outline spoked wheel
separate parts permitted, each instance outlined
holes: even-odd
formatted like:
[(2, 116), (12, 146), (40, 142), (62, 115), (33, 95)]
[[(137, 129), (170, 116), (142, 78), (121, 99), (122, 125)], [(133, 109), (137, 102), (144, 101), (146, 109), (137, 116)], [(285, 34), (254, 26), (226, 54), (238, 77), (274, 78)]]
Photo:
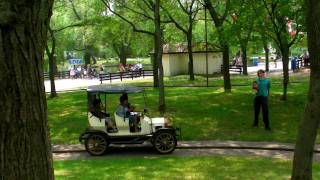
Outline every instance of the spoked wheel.
[(173, 152), (176, 146), (177, 142), (176, 138), (172, 133), (168, 132), (158, 132), (160, 133), (156, 133), (154, 138), (153, 145), (157, 152), (161, 153), (162, 154), (167, 154)]
[(85, 143), (85, 147), (88, 153), (94, 156), (98, 156), (103, 155), (106, 151), (108, 147), (108, 142), (105, 136), (101, 134), (92, 134), (86, 139)]

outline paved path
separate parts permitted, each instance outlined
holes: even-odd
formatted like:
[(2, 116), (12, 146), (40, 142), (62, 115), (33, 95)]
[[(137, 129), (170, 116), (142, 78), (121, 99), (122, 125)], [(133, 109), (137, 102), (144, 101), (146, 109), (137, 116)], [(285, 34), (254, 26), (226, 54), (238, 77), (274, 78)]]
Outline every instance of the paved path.
[[(155, 156), (159, 157), (168, 156), (238, 156), (246, 156), (278, 158), (287, 160), (292, 159), (294, 146), (295, 145), (287, 143), (267, 142), (256, 142), (234, 141), (179, 141), (177, 148), (172, 154), (166, 155), (160, 155), (155, 152), (150, 144), (134, 145), (111, 145), (110, 149), (104, 157), (114, 157), (121, 158), (137, 156), (150, 156), (154, 157)], [(85, 149), (83, 145), (77, 144), (79, 145), (53, 145), (53, 156), (55, 160), (66, 160), (83, 159), (102, 158), (100, 157), (93, 157), (88, 154)], [(320, 162), (320, 146), (316, 146), (314, 160)]]

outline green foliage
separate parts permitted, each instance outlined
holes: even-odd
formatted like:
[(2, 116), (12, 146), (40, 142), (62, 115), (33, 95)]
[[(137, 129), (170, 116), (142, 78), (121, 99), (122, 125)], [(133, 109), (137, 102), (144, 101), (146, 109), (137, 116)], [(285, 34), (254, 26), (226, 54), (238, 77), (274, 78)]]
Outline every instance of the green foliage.
[[(55, 175), (56, 179), (81, 179), (85, 180), (94, 179), (168, 179), (198, 179), (202, 180), (213, 179), (246, 179), (265, 180), (272, 179), (276, 180), (285, 179), (290, 179), (291, 161), (278, 159), (245, 157), (162, 157), (116, 157), (106, 157), (99, 159), (64, 161), (55, 161), (54, 163)], [(314, 163), (313, 168), (315, 169), (314, 174), (314, 179), (320, 178), (320, 168), (319, 163)]]

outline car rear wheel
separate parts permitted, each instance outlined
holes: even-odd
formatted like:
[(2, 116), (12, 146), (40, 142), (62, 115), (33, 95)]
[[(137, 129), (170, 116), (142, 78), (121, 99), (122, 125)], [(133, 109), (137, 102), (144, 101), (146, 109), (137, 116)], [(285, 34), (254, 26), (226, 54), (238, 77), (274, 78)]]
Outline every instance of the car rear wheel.
[(176, 138), (173, 133), (169, 132), (159, 132), (155, 134), (153, 142), (153, 145), (157, 152), (161, 153), (162, 154), (167, 154), (173, 152), (176, 147), (177, 142)]
[(85, 147), (88, 153), (94, 156), (98, 156), (103, 155), (106, 151), (108, 147), (109, 144), (105, 135), (101, 134), (92, 134), (86, 139), (85, 143)]

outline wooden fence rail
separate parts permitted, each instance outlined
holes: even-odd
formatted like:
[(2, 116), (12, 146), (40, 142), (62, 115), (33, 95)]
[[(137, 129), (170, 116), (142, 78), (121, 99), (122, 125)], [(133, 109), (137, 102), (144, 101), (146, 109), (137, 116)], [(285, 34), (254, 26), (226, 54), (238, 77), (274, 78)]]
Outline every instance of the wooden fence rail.
[[(237, 72), (241, 74), (242, 74), (242, 70), (243, 72), (242, 67), (243, 66), (235, 66), (229, 65), (229, 72)], [(221, 73), (223, 73), (223, 65), (221, 65)]]
[(153, 76), (153, 70), (142, 70), (140, 71), (129, 71), (125, 72), (109, 73), (105, 73), (99, 74), (99, 79), (102, 85), (102, 81), (109, 80), (111, 84), (112, 80), (120, 79), (122, 82), (122, 80), (127, 78), (128, 79), (132, 79), (140, 77)]
[[(58, 71), (60, 72), (56, 72), (55, 77), (56, 78), (62, 79), (65, 78), (69, 78), (70, 76), (69, 71)], [(43, 73), (44, 79), (49, 79), (49, 72), (45, 72)]]

